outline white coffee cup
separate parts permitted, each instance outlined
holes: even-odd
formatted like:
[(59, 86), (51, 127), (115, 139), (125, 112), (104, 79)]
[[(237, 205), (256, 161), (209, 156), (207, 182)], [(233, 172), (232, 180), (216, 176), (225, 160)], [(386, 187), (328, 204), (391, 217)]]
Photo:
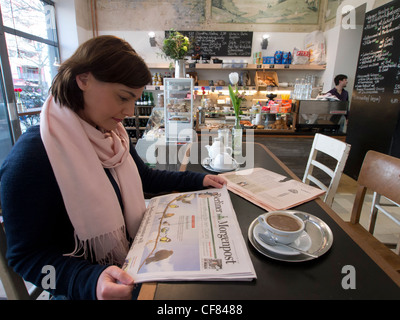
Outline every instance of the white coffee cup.
[(278, 242), (285, 244), (293, 243), (302, 233), (304, 229), (305, 225), (303, 220), (299, 217), (293, 214), (289, 213), (276, 211), (272, 211), (262, 216), (265, 223), (261, 223), (261, 226), (268, 231), (273, 238)]
[(222, 152), (215, 156), (216, 157), (211, 160), (211, 165), (214, 169), (223, 170), (227, 170), (232, 169), (234, 168), (236, 164), (236, 160), (232, 158), (230, 154), (226, 152)]

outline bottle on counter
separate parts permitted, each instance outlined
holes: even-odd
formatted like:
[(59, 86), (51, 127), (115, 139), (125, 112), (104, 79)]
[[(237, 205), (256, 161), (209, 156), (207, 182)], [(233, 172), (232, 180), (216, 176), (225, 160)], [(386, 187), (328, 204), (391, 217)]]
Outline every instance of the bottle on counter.
[(143, 106), (147, 106), (148, 104), (148, 96), (147, 92), (143, 92), (142, 94), (143, 98), (142, 103)]
[(143, 97), (143, 92), (141, 96), (136, 102), (136, 103), (139, 107), (140, 106), (142, 105)]
[(152, 92), (149, 92), (149, 105), (154, 106), (154, 98)]
[(163, 93), (159, 93), (158, 96), (158, 100), (157, 98), (158, 103), (158, 107), (159, 107), (163, 108), (164, 106), (164, 95)]

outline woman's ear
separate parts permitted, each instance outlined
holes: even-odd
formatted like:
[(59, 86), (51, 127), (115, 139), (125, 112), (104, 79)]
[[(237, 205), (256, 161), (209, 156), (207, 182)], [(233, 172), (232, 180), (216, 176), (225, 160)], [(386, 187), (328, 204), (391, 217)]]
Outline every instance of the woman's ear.
[(90, 74), (89, 72), (85, 72), (87, 73), (78, 74), (76, 77), (76, 81), (78, 85), (79, 88), (83, 91), (85, 91), (88, 86)]

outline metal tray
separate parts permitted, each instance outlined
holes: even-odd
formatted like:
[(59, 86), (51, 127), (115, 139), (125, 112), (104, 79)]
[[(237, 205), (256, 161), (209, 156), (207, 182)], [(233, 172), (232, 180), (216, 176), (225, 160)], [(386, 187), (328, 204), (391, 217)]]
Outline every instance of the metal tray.
[[(303, 219), (305, 223), (305, 229), (312, 241), (311, 247), (307, 251), (319, 257), (326, 253), (329, 250), (333, 243), (333, 235), (331, 230), (327, 224), (316, 216), (301, 211), (293, 210), (273, 211), (275, 212), (282, 212), (294, 214)], [(316, 258), (302, 254), (294, 255), (287, 255), (276, 253), (265, 248), (258, 243), (254, 237), (253, 230), (258, 223), (256, 218), (250, 225), (248, 231), (248, 239), (255, 249), (262, 254), (270, 258), (277, 260), (291, 262), (301, 262), (311, 260)]]
[(229, 169), (219, 169), (213, 168), (210, 164), (209, 158), (205, 158), (201, 163), (201, 166), (205, 169), (212, 172), (217, 173), (222, 173), (227, 172), (234, 171), (238, 170), (240, 166), (239, 164), (235, 164), (233, 168)]

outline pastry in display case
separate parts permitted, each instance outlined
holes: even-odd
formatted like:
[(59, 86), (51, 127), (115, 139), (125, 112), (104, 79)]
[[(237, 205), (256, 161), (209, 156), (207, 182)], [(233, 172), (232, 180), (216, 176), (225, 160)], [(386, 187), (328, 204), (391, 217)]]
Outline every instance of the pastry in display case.
[(176, 144), (192, 142), (194, 140), (193, 119), (193, 78), (170, 78), (164, 80), (164, 108), (165, 130), (166, 143), (178, 143)]

